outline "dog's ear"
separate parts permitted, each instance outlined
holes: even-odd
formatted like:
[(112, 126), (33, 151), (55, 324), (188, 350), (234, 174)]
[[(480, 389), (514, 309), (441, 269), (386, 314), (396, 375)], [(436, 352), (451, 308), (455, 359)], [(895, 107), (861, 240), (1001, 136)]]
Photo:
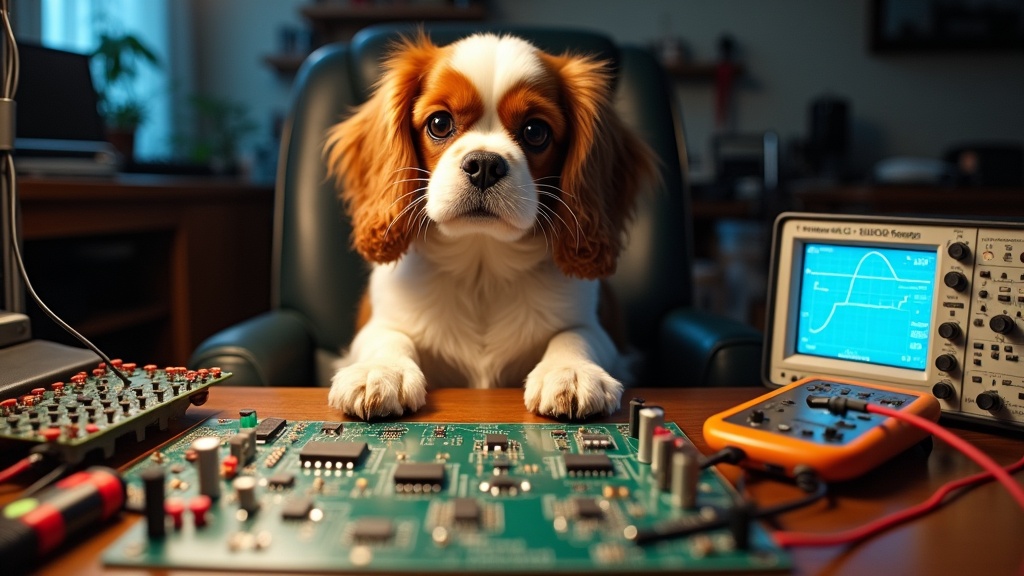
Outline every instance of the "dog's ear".
[(569, 225), (556, 227), (553, 256), (556, 264), (567, 275), (590, 279), (607, 277), (614, 273), (618, 256), (626, 240), (626, 228), (631, 219), (638, 194), (657, 180), (655, 156), (648, 146), (622, 122), (612, 103), (613, 76), (607, 63), (587, 57), (566, 55), (545, 57), (548, 64), (560, 77), (570, 133), (560, 184), (563, 194), (556, 210), (560, 219)]
[(437, 57), (439, 49), (421, 32), (416, 38), (404, 39), (398, 43), (384, 64), (384, 74), (376, 85), (372, 96), (351, 117), (329, 129), (325, 150), (329, 173), (337, 179), (341, 196), (353, 225), (352, 242), (356, 250), (369, 262), (386, 263), (399, 259), (408, 248), (412, 235), (414, 216), (410, 207), (421, 185), (422, 171), (413, 140), (411, 113), (415, 99), (419, 93), (421, 77)]

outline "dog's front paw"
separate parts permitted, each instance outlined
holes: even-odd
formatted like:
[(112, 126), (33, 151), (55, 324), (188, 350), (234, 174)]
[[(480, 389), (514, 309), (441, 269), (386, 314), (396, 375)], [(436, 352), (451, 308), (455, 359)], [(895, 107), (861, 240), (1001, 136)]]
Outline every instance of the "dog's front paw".
[(425, 404), (426, 388), (426, 380), (422, 371), (416, 363), (409, 358), (399, 357), (391, 360), (376, 360), (372, 362), (359, 362), (340, 369), (333, 377), (328, 400), (330, 405), (349, 414), (366, 420), (391, 415), (402, 415), (407, 409), (410, 413), (417, 410)]
[(542, 362), (527, 376), (524, 401), (527, 409), (536, 414), (557, 417), (582, 418), (595, 414), (611, 414), (618, 409), (623, 388), (622, 384), (597, 365), (589, 362), (578, 363), (570, 365), (558, 363)]

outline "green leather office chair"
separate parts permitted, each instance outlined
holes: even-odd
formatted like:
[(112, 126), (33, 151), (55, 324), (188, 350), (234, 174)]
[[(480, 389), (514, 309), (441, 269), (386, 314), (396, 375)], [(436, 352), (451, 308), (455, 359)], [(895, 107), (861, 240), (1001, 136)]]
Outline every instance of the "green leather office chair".
[[(282, 139), (277, 190), (272, 311), (210, 336), (194, 353), (188, 364), (195, 368), (217, 365), (235, 374), (227, 383), (239, 385), (329, 385), (334, 360), (353, 337), (356, 310), (369, 267), (349, 247), (350, 230), (332, 180), (327, 177), (321, 153), (326, 129), (366, 99), (381, 71), (380, 62), (393, 38), (416, 31), (412, 25), (388, 25), (366, 28), (349, 43), (327, 45), (310, 56), (296, 76), (291, 110)], [(550, 28), (489, 28), (476, 25), (441, 25), (426, 28), (435, 43), (446, 44), (471, 33), (487, 30), (517, 34), (550, 53), (570, 51), (596, 54), (613, 62), (616, 73), (616, 107), (626, 122), (635, 128), (660, 157), (664, 188), (643, 201), (611, 284), (623, 309), (629, 342), (645, 359), (637, 386), (758, 385), (762, 335), (753, 328), (732, 320), (692, 309), (692, 240), (685, 143), (672, 87), (658, 62), (644, 49), (616, 45), (600, 33)]]

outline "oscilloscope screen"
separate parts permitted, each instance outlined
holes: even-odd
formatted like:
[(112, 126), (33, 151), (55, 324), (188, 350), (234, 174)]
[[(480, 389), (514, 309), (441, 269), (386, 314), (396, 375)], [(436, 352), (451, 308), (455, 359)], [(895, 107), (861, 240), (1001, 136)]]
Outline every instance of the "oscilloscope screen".
[(804, 246), (801, 273), (796, 348), (799, 353), (828, 358), (918, 370), (925, 370), (932, 331), (932, 315), (936, 276), (937, 256), (934, 250), (913, 250), (872, 246), (809, 243)]

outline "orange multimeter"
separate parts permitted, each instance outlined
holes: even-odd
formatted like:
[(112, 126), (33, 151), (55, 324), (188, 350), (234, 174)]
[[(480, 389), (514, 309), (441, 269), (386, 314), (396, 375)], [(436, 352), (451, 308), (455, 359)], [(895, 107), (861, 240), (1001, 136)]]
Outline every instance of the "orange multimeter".
[(815, 399), (814, 405), (829, 397), (841, 397), (873, 403), (936, 421), (942, 412), (938, 401), (930, 394), (840, 378), (808, 377), (706, 419), (703, 429), (704, 440), (714, 451), (733, 446), (742, 449), (746, 456), (742, 464), (747, 467), (792, 476), (800, 466), (810, 467), (825, 481), (841, 481), (857, 477), (927, 438), (928, 433), (908, 423), (877, 414), (849, 412), (843, 415), (834, 414), (826, 408), (812, 406), (808, 399)]

